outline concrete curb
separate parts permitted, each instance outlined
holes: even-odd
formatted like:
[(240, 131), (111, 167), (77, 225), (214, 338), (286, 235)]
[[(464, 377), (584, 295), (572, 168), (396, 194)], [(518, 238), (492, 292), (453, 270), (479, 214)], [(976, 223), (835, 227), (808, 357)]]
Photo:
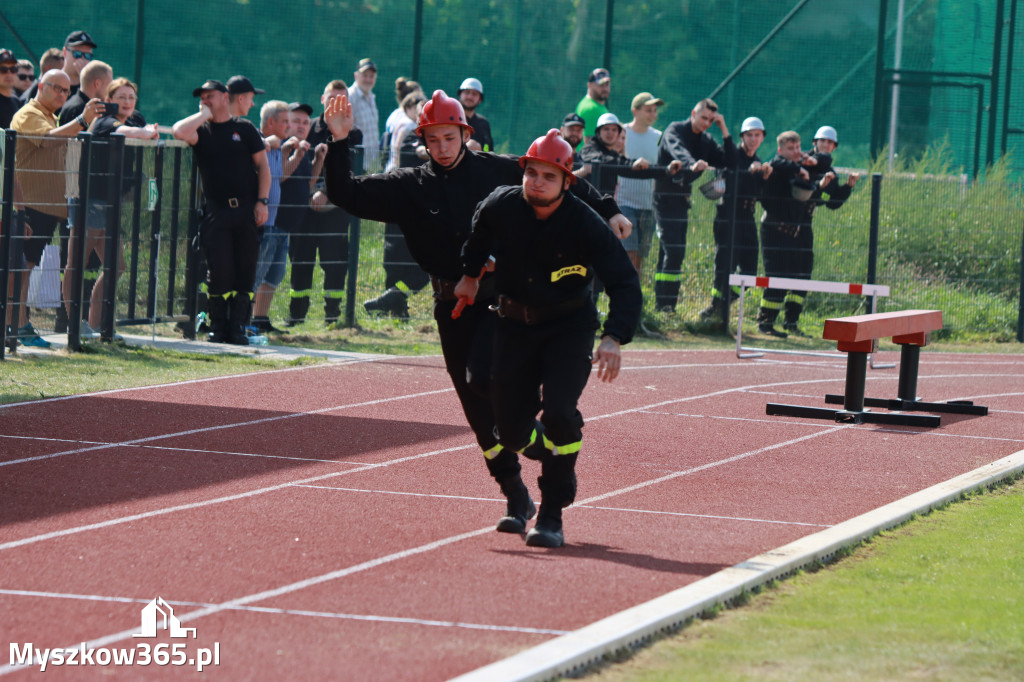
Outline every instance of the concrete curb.
[(602, 661), (605, 656), (633, 648), (661, 634), (673, 631), (692, 618), (768, 582), (788, 575), (817, 561), (828, 560), (838, 551), (954, 500), (962, 495), (1024, 472), (1024, 449), (1004, 458), (789, 544), (750, 559), (682, 588), (502, 660), (455, 678), (456, 682), (542, 681), (573, 674)]

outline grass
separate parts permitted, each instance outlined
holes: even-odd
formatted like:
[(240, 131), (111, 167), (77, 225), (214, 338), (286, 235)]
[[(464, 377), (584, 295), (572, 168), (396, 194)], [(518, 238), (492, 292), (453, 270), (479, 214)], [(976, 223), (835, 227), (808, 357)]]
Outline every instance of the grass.
[(743, 608), (722, 611), (713, 619), (699, 621), (622, 662), (608, 665), (586, 678), (599, 682), (691, 680), (1019, 680), (1024, 669), (1024, 521), (1024, 479), (1013, 485), (972, 497), (888, 532), (861, 546), (844, 560), (817, 571), (803, 573), (751, 598)]

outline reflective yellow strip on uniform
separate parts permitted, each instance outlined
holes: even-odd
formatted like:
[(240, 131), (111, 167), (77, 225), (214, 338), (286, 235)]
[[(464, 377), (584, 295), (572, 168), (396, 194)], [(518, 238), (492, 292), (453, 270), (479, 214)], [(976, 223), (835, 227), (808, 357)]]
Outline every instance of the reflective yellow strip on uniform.
[(655, 275), (655, 281), (681, 282), (683, 278), (681, 273), (674, 274), (670, 273), (656, 272)]
[(499, 443), (491, 448), (483, 451), (484, 457), (489, 460), (493, 459), (501, 452), (502, 447)]
[(407, 295), (409, 295), (411, 291), (410, 287), (402, 281), (398, 281), (395, 285), (396, 288)]
[(292, 290), (290, 294), (291, 298), (308, 298), (313, 290), (311, 289), (307, 289), (305, 290)]
[(792, 293), (788, 293), (785, 300), (788, 302), (797, 303), (795, 304), (803, 305), (805, 298), (804, 296)]
[(555, 282), (566, 276), (575, 275), (586, 276), (587, 272), (587, 268), (582, 265), (574, 265), (565, 267), (551, 273), (551, 282)]
[(761, 303), (761, 307), (767, 309), (772, 309), (777, 310), (782, 307), (782, 302), (777, 301), (773, 301), (765, 299), (762, 299)]
[(336, 299), (344, 297), (344, 290), (325, 290), (324, 293), (325, 298)]
[(545, 436), (543, 438), (543, 442), (546, 448), (550, 450), (555, 455), (561, 455), (576, 454), (581, 450), (582, 441), (576, 441), (576, 442), (563, 445), (556, 445)]

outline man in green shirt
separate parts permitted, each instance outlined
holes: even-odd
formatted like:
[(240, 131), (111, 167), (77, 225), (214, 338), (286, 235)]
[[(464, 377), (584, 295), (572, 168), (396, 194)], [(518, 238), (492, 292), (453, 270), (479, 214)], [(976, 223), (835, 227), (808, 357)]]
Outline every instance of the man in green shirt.
[(576, 108), (576, 113), (583, 118), (585, 123), (584, 132), (584, 142), (595, 134), (597, 120), (603, 114), (608, 112), (607, 103), (610, 93), (611, 78), (608, 70), (604, 68), (597, 68), (592, 71), (588, 78), (587, 95), (581, 99)]

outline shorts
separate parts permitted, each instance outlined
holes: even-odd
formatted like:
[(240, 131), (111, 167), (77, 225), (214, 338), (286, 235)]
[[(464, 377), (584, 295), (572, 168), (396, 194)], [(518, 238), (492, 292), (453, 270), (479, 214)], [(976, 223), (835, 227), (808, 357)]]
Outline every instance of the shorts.
[[(90, 199), (87, 206), (85, 223), (88, 231), (99, 230), (106, 231), (107, 227), (108, 207), (106, 203), (100, 200)], [(80, 202), (79, 198), (68, 198), (68, 223), (70, 228), (74, 229), (78, 214)]]
[(620, 205), (621, 212), (633, 225), (632, 231), (629, 237), (620, 241), (625, 251), (636, 251), (640, 259), (644, 261), (649, 253), (655, 228), (655, 218), (653, 209), (639, 209), (628, 206)]
[(264, 283), (276, 288), (284, 278), (288, 253), (289, 235), (287, 231), (272, 225), (265, 225), (260, 243), (254, 283), (254, 290)]
[(59, 225), (63, 222), (63, 218), (40, 212), (32, 208), (26, 207), (23, 212), (24, 221), (32, 228), (32, 235), (23, 241), (23, 251), (25, 260), (34, 266), (40, 264), (44, 247), (52, 241), (53, 236)]

